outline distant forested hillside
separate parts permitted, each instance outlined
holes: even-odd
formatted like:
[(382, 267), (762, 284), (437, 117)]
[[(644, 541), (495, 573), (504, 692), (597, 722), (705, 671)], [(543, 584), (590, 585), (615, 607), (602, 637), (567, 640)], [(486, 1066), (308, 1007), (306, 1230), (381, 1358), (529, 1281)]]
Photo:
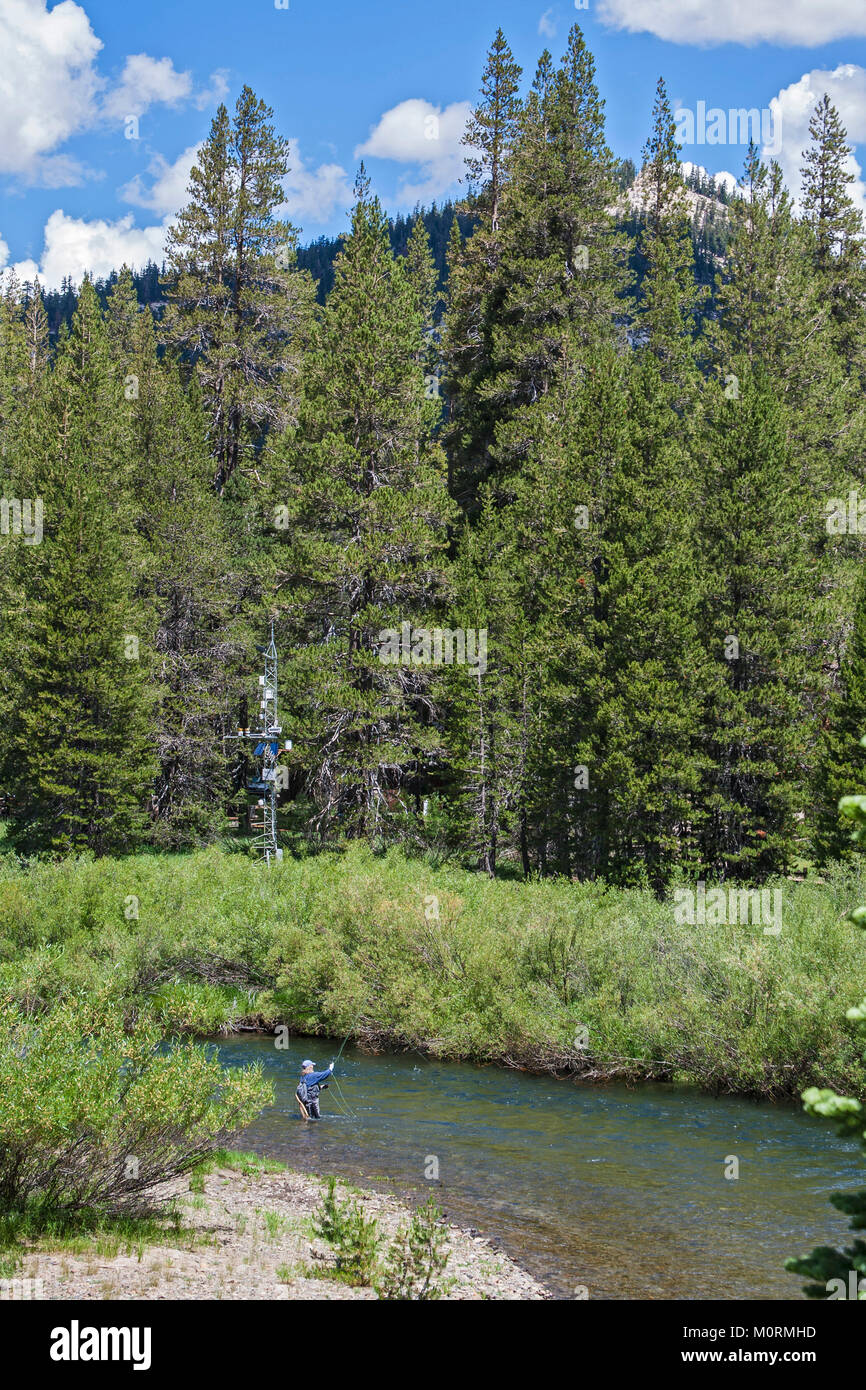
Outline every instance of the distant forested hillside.
[[(458, 209), (451, 201), (439, 206), (417, 209), (410, 215), (399, 214), (388, 223), (390, 245), (395, 255), (405, 255), (415, 220), (421, 216), (427, 231), (439, 289), (445, 291), (448, 281), (447, 251), (453, 222), (457, 217), (463, 237), (470, 236), (477, 220), (471, 211)], [(710, 181), (691, 171), (684, 182), (713, 201), (712, 216), (704, 223), (696, 219), (692, 229), (696, 276), (700, 282), (712, 287), (728, 240), (729, 226), (725, 211), (727, 194)], [(323, 236), (297, 249), (298, 269), (309, 271), (317, 286), (317, 300), (323, 304), (333, 285), (334, 265), (345, 238)], [(45, 291), (43, 295), (51, 336), (55, 337), (62, 324), (70, 325), (77, 302), (77, 295), (71, 281), (65, 280), (59, 290)], [(132, 279), (139, 304), (160, 307), (164, 302), (164, 290), (160, 283), (166, 269), (150, 262), (141, 270), (132, 270)], [(119, 268), (111, 276), (93, 282), (103, 308), (119, 276)], [(620, 166), (619, 187), (626, 189), (636, 175), (633, 163), (626, 159)], [(636, 251), (632, 265), (640, 281), (645, 268), (641, 256)], [(637, 218), (623, 220), (624, 229), (633, 237), (638, 225)]]

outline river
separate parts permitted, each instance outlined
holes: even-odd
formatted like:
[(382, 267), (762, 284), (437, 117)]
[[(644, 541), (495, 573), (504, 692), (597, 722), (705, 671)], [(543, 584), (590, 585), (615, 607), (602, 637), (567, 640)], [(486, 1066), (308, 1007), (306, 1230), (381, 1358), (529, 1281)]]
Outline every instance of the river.
[[(795, 1105), (761, 1104), (657, 1084), (631, 1089), (621, 1085), (587, 1086), (495, 1068), (429, 1061), (417, 1053), (371, 1056), (347, 1047), (339, 1062), (336, 1085), (322, 1093), (322, 1122), (302, 1123), (294, 1096), (300, 1061), (309, 1054), (321, 1068), (336, 1054), (340, 1043), (293, 1039), (284, 1051), (270, 1037), (243, 1035), (218, 1043), (222, 1063), (231, 1067), (261, 1060), (277, 1099), (235, 1143), (301, 1170), (396, 1186), (399, 1192), (434, 1195), (448, 1218), (500, 1240), (503, 1248), (563, 1299), (797, 1299), (803, 1281), (784, 1272), (784, 1258), (808, 1253), (815, 1244), (847, 1244), (847, 1219), (828, 1205), (829, 1192), (864, 1185), (858, 1144), (837, 1139), (831, 1127), (807, 1116)], [(737, 1180), (724, 1177), (731, 1156), (740, 1163)]]

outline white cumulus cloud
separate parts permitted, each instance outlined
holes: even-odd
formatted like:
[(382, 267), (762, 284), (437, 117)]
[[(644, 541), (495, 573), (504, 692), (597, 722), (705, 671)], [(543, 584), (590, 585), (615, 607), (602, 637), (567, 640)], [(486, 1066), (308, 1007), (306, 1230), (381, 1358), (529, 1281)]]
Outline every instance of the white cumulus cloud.
[(729, 195), (737, 191), (739, 183), (739, 178), (728, 171), (723, 170), (715, 173), (710, 173), (705, 166), (682, 160), (681, 168), (685, 175), (696, 172), (705, 177), (714, 179), (716, 185), (725, 189)]
[(557, 26), (554, 8), (550, 8), (541, 15), (538, 25), (538, 34), (543, 37), (554, 38), (557, 32)]
[(20, 175), (30, 182), (45, 181), (51, 186), (77, 181), (74, 162), (58, 163), (47, 158), (58, 146), (93, 123), (101, 82), (94, 64), (103, 43), (95, 36), (85, 11), (72, 0), (64, 0), (49, 11), (44, 0), (0, 0), (0, 172)]
[(815, 46), (844, 38), (866, 36), (866, 6), (862, 0), (726, 0), (722, 3), (713, 3), (709, 0), (600, 0), (599, 16), (607, 25), (632, 32), (648, 32), (662, 39), (685, 44), (712, 44), (735, 42), (749, 45), (761, 42), (806, 46)]
[(443, 194), (457, 182), (463, 171), (464, 149), (461, 142), (471, 110), (471, 102), (455, 102), (443, 109), (418, 98), (403, 101), (383, 114), (365, 142), (357, 147), (355, 157), (375, 157), (415, 166), (415, 172), (402, 175), (398, 196), (405, 205), (428, 201)]
[[(314, 167), (307, 167), (295, 138), (288, 141), (290, 171), (284, 182), (285, 200), (279, 214), (304, 225), (329, 223), (337, 210), (350, 208), (352, 200), (352, 191), (346, 170), (338, 163), (327, 163)], [(189, 202), (188, 187), (190, 174), (202, 146), (198, 144), (187, 148), (171, 163), (158, 153), (148, 165), (147, 176), (137, 175), (119, 190), (120, 196), (127, 202), (149, 210), (162, 217), (175, 215)]]
[(161, 262), (163, 255), (168, 219), (160, 225), (138, 228), (133, 225), (133, 214), (129, 213), (116, 221), (79, 219), (71, 217), (59, 209), (51, 214), (46, 223), (43, 250), (38, 264), (32, 261), (18, 262), (12, 268), (21, 280), (31, 280), (37, 276), (46, 288), (57, 288), (65, 276), (70, 276), (78, 285), (86, 272), (95, 277), (104, 277), (124, 264), (140, 268), (150, 260)]
[(310, 169), (304, 163), (297, 140), (289, 140), (289, 173), (284, 182), (286, 201), (282, 211), (288, 218), (305, 226), (309, 224), (324, 224), (331, 221), (337, 208), (349, 209), (352, 202), (352, 189), (345, 169), (337, 163), (326, 163)]
[[(200, 147), (193, 144), (172, 162), (157, 154), (148, 167), (149, 182), (139, 174), (119, 191), (124, 200), (151, 211), (161, 219), (157, 224), (137, 227), (132, 211), (116, 220), (75, 218), (57, 208), (47, 220), (44, 232), (44, 245), (39, 261), (27, 260), (9, 267), (9, 248), (0, 237), (0, 271), (12, 269), (21, 281), (38, 278), (46, 288), (56, 288), (67, 275), (77, 286), (86, 272), (95, 278), (104, 277), (125, 263), (138, 268), (150, 260), (162, 262), (168, 229), (172, 219), (188, 201), (187, 184)], [(348, 208), (353, 197), (346, 172), (339, 164), (324, 164), (311, 169), (304, 164), (296, 139), (290, 142), (291, 171), (285, 183), (286, 203), (281, 211), (291, 218), (309, 223), (329, 222), (338, 206)]]
[[(776, 120), (781, 122), (781, 149), (775, 155), (771, 149), (764, 150), (765, 159), (775, 157), (782, 167), (788, 187), (797, 199), (801, 190), (800, 168), (803, 162), (803, 152), (809, 145), (809, 122), (816, 106), (826, 92), (837, 109), (851, 145), (866, 141), (866, 68), (853, 64), (842, 64), (831, 70), (816, 69), (804, 74), (799, 80), (782, 89), (776, 99)], [(866, 212), (866, 190), (857, 156), (853, 152), (848, 161), (848, 169), (855, 177), (855, 182), (849, 185), (849, 193), (861, 208)]]
[(112, 87), (96, 65), (103, 44), (94, 31), (85, 9), (74, 0), (62, 0), (49, 9), (47, 0), (0, 0), (0, 174), (11, 174), (24, 183), (52, 187), (72, 186), (93, 175), (76, 158), (60, 151), (68, 140), (107, 121), (123, 121), (128, 115), (140, 116), (156, 103), (176, 107), (191, 100), (200, 110), (225, 96), (228, 86), (224, 69), (211, 74), (209, 87), (195, 93), (190, 72), (178, 72), (169, 58), (154, 58), (144, 53), (127, 56), (120, 78)]
[(175, 214), (188, 202), (187, 189), (190, 174), (201, 146), (197, 144), (189, 147), (172, 163), (157, 153), (150, 163), (147, 172), (153, 177), (150, 185), (146, 186), (141, 175), (137, 175), (120, 190), (120, 195), (125, 201), (150, 210), (162, 216)]
[(229, 91), (228, 74), (228, 69), (217, 69), (211, 74), (209, 86), (199, 91), (194, 98), (194, 105), (201, 111), (211, 105), (216, 105), (224, 100)]
[(192, 78), (189, 72), (177, 72), (169, 58), (155, 59), (141, 52), (127, 57), (119, 84), (108, 94), (104, 104), (104, 113), (107, 118), (122, 121), (129, 115), (142, 116), (153, 104), (160, 103), (175, 106), (189, 97), (192, 91)]

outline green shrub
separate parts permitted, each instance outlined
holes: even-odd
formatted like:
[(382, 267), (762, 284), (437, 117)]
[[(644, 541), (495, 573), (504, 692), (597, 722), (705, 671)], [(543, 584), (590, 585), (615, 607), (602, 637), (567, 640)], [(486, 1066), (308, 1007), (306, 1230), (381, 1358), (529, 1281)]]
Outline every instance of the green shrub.
[(443, 1297), (450, 1286), (450, 1281), (445, 1282), (441, 1278), (448, 1264), (447, 1233), (442, 1224), (442, 1214), (432, 1198), (415, 1212), (408, 1223), (403, 1223), (390, 1243), (380, 1272), (375, 1281), (375, 1287), (380, 1299), (387, 1300), (431, 1301)]
[(366, 1217), (360, 1205), (353, 1198), (341, 1203), (336, 1196), (336, 1179), (330, 1176), (320, 1209), (313, 1218), (313, 1228), (316, 1235), (330, 1245), (334, 1252), (336, 1273), (343, 1282), (355, 1286), (366, 1286), (372, 1284), (376, 1268), (380, 1240), (377, 1220)]
[(225, 1074), (217, 1059), (195, 1044), (181, 1043), (170, 1052), (160, 1051), (160, 1030), (154, 1022), (142, 1018), (127, 1031), (117, 1010), (107, 1002), (70, 1000), (31, 1016), (10, 1002), (0, 1007), (0, 1211), (35, 1205), (57, 1213), (142, 1214), (151, 1208), (155, 1186), (192, 1170), (230, 1134), (247, 1126), (273, 1097), (258, 1068)]

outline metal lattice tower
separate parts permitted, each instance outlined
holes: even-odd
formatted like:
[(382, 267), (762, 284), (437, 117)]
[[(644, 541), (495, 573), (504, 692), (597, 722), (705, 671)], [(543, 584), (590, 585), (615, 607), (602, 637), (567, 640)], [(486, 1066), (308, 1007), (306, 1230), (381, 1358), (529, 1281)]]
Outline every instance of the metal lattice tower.
[(256, 741), (254, 756), (260, 760), (258, 775), (247, 782), (247, 790), (260, 795), (258, 801), (251, 809), (250, 826), (257, 833), (253, 840), (253, 848), (261, 854), (267, 864), (282, 858), (282, 851), (277, 844), (277, 795), (279, 788), (279, 758), (281, 750), (291, 750), (291, 741), (280, 742), (281, 728), (278, 709), (278, 658), (272, 619), (269, 646), (256, 649), (264, 656), (264, 675), (259, 677), (260, 695), (260, 729), (239, 728), (237, 734), (228, 737)]

